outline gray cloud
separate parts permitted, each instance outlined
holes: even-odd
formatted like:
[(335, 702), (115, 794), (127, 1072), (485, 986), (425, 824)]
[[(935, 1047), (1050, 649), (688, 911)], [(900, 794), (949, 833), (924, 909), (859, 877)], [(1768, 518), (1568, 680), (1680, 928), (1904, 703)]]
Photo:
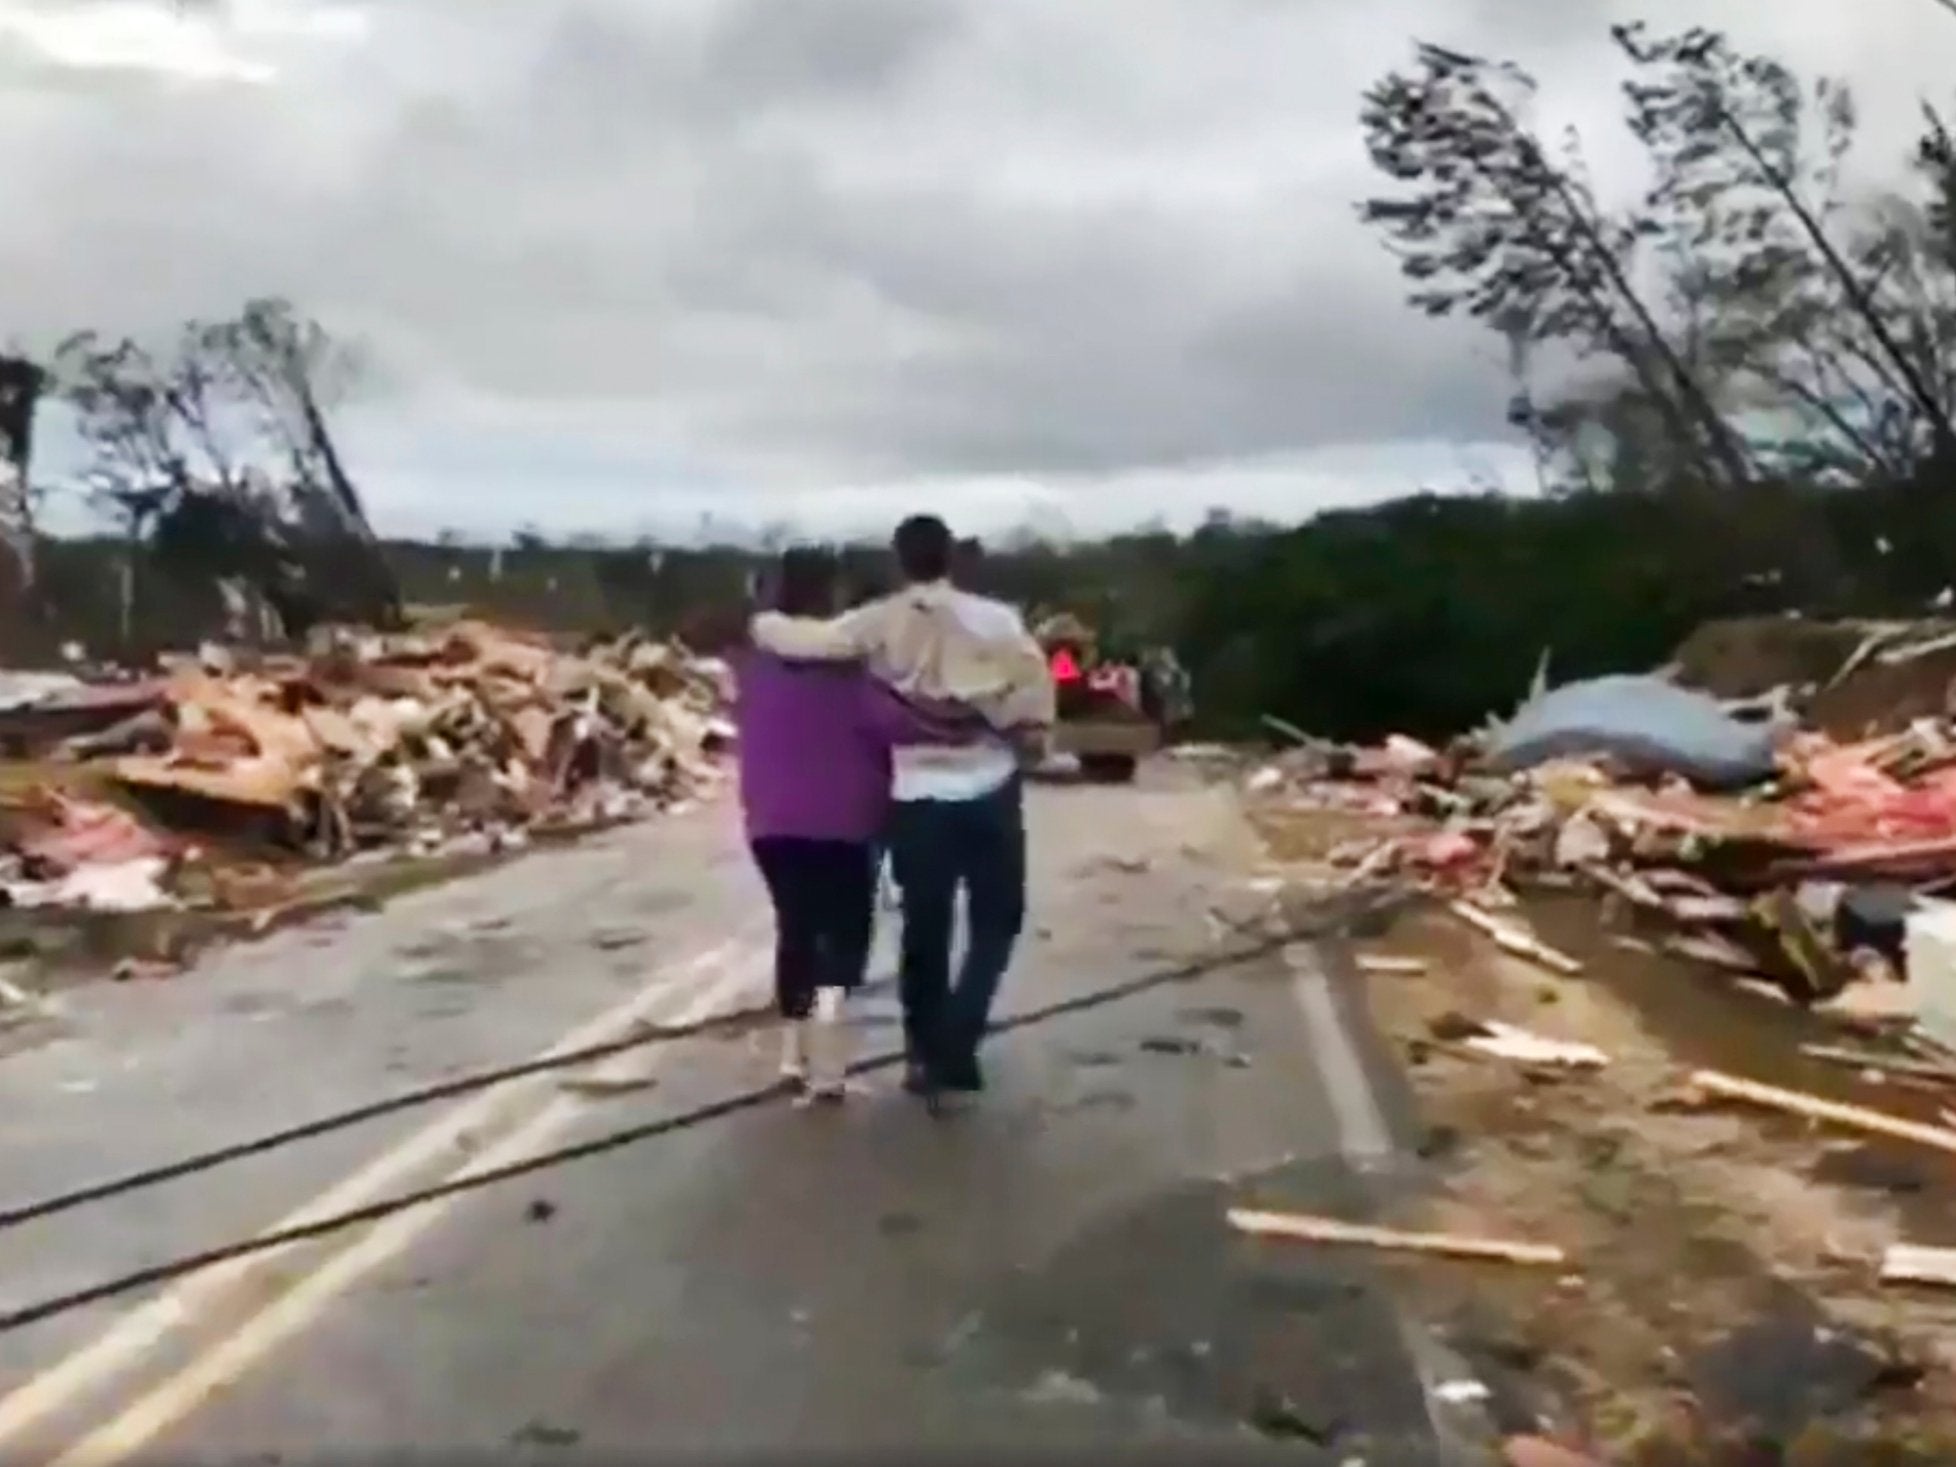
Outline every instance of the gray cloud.
[[(379, 0), (322, 30), (318, 0), (231, 0), (204, 40), (272, 74), (267, 83), (145, 75), (50, 55), (33, 38), (57, 11), (133, 14), (144, 0), (0, 0), (0, 159), (12, 186), (0, 237), (0, 331), (41, 342), (83, 322), (139, 331), (275, 289), (370, 339), (395, 386), (505, 398), (575, 434), (599, 404), (662, 453), (776, 487), (948, 475), (1114, 475), (1406, 440), (1480, 439), (1495, 434), (1505, 385), (1488, 344), (1404, 310), (1400, 282), (1351, 207), (1370, 182), (1353, 123), (1359, 90), (1421, 34), (1521, 55), (1551, 83), (1544, 105), (1599, 129), (1608, 110), (1606, 14), (1507, 0), (1385, 0), (1369, 7), (1296, 0)], [(1923, 0), (1889, 18), (1656, 0), (1657, 20), (1725, 10), (1746, 39), (1856, 66), (1881, 53), (1929, 78), (1956, 61), (1956, 24)]]

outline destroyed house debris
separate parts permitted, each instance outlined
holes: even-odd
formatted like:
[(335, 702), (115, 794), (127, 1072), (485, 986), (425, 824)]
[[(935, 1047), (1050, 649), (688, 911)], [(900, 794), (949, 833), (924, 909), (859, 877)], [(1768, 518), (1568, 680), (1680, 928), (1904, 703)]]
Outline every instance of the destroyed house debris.
[(718, 776), (713, 756), (730, 738), (724, 669), (679, 647), (628, 635), (564, 652), (543, 639), (467, 619), (445, 626), (386, 635), (349, 628), (322, 629), (303, 655), (267, 655), (245, 666), (219, 647), (167, 662), (157, 677), (95, 685), (60, 682), (7, 701), (0, 711), (0, 746), (48, 778), (27, 780), (0, 799), (0, 904), (128, 908), (170, 903), (180, 875), (237, 839), (326, 862), (373, 850), (431, 854), (466, 840), (497, 850), (521, 843), (531, 830), (588, 826), (666, 807), (703, 792)]
[[(1430, 889), (1500, 945), (1551, 970), (1571, 972), (1574, 962), (1533, 937), (1510, 909), (1519, 885), (1587, 889), (1601, 898), (1621, 941), (1667, 951), (1773, 984), (1801, 1005), (1833, 999), (1851, 986), (1917, 980), (1926, 995), (1939, 975), (1911, 974), (1911, 953), (1942, 953), (1941, 932), (1956, 928), (1944, 898), (1956, 893), (1956, 716), (1922, 717), (1872, 737), (1838, 737), (1798, 723), (1787, 710), (1800, 699), (1784, 689), (1741, 708), (1655, 677), (1616, 677), (1536, 693), (1511, 719), (1441, 751), (1398, 735), (1373, 748), (1350, 748), (1307, 738), (1251, 774), (1249, 787), (1298, 808), (1347, 812), (1364, 820), (1351, 837), (1324, 851), (1319, 875), (1336, 886), (1390, 877)], [(1933, 645), (1937, 640), (1882, 628), (1870, 664), (1886, 649)], [(1850, 667), (1830, 680), (1836, 689), (1855, 673)]]

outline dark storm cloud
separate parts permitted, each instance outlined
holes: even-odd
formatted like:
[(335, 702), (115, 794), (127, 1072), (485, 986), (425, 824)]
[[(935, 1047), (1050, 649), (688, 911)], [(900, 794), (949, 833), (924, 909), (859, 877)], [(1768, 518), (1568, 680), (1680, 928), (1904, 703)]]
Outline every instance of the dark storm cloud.
[[(408, 0), (333, 10), (311, 0), (237, 0), (178, 56), (180, 73), (129, 71), (127, 34), (144, 0), (96, 0), (93, 41), (73, 24), (74, 0), (0, 0), (0, 127), (11, 189), (0, 241), (0, 328), (41, 341), (79, 323), (142, 327), (225, 306), (249, 290), (282, 290), (369, 338), (401, 382), (418, 381), (560, 408), (567, 423), (602, 403), (675, 453), (769, 479), (1118, 472), (1309, 451), (1330, 444), (1489, 437), (1506, 390), (1495, 350), (1404, 309), (1401, 283), (1352, 210), (1371, 183), (1353, 123), (1358, 92), (1420, 34), (1520, 53), (1546, 76), (1580, 79), (1572, 104), (1607, 120), (1605, 23), (1511, 0), (1400, 0), (1366, 7), (1311, 0)], [(1758, 21), (1841, 55), (1841, 38), (1785, 17)]]

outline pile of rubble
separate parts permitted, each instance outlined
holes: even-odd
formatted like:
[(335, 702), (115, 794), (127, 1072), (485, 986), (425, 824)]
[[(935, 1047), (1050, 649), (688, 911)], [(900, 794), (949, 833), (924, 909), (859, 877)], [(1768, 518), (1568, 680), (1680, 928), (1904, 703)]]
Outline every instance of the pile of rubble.
[[(1537, 740), (1530, 706), (1508, 724), (1440, 751), (1403, 736), (1366, 749), (1306, 740), (1250, 774), (1249, 788), (1295, 810), (1341, 812), (1349, 829), (1319, 850), (1313, 873), (1321, 886), (1350, 888), (1374, 879), (1411, 883), (1439, 896), (1503, 946), (1565, 972), (1581, 965), (1541, 942), (1513, 912), (1522, 887), (1589, 890), (1602, 897), (1618, 945), (1671, 952), (1770, 983), (1801, 1005), (1833, 1000), (1851, 986), (1909, 979), (1911, 939), (1946, 913), (1956, 943), (1956, 908), (1938, 900), (1956, 887), (1956, 718), (1925, 718), (1896, 733), (1849, 743), (1794, 725), (1779, 707), (1762, 720), (1743, 723), (1710, 698), (1672, 687), (1668, 693), (1702, 699), (1704, 719), (1727, 718), (1728, 749), (1710, 750), (1704, 741), (1668, 750), (1650, 728), (1603, 728)], [(1880, 1010), (1880, 998), (1861, 989), (1851, 1001)], [(1747, 749), (1761, 751), (1759, 767), (1746, 778)], [(1516, 730), (1528, 731), (1533, 747), (1521, 750)]]
[(718, 776), (713, 754), (729, 739), (726, 668), (673, 646), (626, 635), (565, 653), (544, 639), (466, 620), (439, 628), (387, 635), (336, 628), (317, 637), (306, 655), (268, 656), (248, 664), (217, 647), (170, 663), (160, 675), (137, 681), (45, 688), (0, 710), (0, 744), (12, 758), (17, 791), (0, 802), (0, 905), (134, 910), (172, 903), (183, 871), (213, 849), (247, 841), (330, 862), (371, 850), (410, 852), (517, 847), (534, 831), (621, 820), (694, 797)]

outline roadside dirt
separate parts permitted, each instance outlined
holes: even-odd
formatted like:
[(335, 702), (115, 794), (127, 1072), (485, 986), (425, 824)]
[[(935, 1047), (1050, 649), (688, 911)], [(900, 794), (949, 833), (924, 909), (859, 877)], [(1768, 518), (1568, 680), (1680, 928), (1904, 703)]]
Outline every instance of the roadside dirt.
[[(1800, 1056), (1799, 1042), (1844, 1039), (1826, 1022), (1732, 988), (1730, 980), (1611, 945), (1595, 906), (1564, 899), (1533, 915), (1544, 936), (1584, 962), (1584, 974), (1566, 978), (1509, 955), (1435, 905), (1417, 906), (1353, 954), (1418, 960), (1422, 972), (1371, 973), (1363, 979), (1377, 1026), (1407, 1067), (1440, 1187), (1401, 1219), (1411, 1225), (1562, 1247), (1566, 1269), (1402, 1260), (1408, 1292), (1492, 1387), (1495, 1420), (1505, 1433), (1544, 1432), (1607, 1463), (1655, 1464), (1926, 1464), (1956, 1462), (1956, 1295), (1884, 1286), (1875, 1279), (1881, 1250), (1892, 1242), (1956, 1244), (1956, 1157), (1748, 1110), (1706, 1107), (1683, 1087), (1689, 1068), (1702, 1065), (1931, 1121), (1942, 1098)], [(1558, 1072), (1479, 1055), (1453, 1041), (1463, 1022), (1502, 1021), (1550, 1038), (1597, 1045), (1610, 1059), (1600, 1071)], [(1358, 832), (1268, 810), (1252, 812), (1274, 858), (1300, 860)]]
[[(1809, 725), (1847, 740), (1902, 729), (1918, 718), (1946, 716), (1956, 678), (1956, 647), (1944, 648), (1892, 665), (1871, 659), (1838, 676), (1872, 630), (1870, 625), (1779, 617), (1755, 617), (1705, 623), (1681, 644), (1674, 656), (1681, 682), (1725, 698), (1753, 698), (1783, 686), (1817, 690), (1805, 713)], [(1924, 622), (1923, 635), (1931, 635), (1936, 625)]]

